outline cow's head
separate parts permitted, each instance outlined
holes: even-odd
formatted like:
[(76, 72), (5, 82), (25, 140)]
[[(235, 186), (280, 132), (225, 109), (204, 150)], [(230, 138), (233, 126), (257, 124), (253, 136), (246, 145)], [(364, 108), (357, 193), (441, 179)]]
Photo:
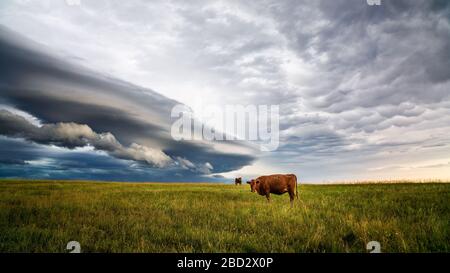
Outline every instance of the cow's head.
[(247, 184), (249, 184), (251, 188), (251, 192), (254, 192), (259, 190), (260, 181), (257, 179), (252, 179), (249, 181), (247, 181)]

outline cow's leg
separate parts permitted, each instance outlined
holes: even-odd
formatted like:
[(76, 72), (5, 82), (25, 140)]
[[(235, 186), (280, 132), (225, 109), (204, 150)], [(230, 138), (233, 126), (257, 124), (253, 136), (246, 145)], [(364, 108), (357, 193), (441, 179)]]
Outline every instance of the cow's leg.
[(293, 208), (294, 204), (295, 193), (293, 191), (289, 191), (290, 200), (291, 208)]
[(269, 193), (265, 195), (267, 196), (266, 197), (268, 201), (269, 204), (271, 200), (270, 199), (270, 193)]

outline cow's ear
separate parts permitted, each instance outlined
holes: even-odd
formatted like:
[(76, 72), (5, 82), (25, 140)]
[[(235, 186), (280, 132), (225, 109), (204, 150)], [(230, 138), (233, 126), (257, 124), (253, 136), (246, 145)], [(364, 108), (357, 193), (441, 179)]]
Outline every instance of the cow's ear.
[(245, 182), (248, 184), (251, 184), (251, 182), (249, 181)]

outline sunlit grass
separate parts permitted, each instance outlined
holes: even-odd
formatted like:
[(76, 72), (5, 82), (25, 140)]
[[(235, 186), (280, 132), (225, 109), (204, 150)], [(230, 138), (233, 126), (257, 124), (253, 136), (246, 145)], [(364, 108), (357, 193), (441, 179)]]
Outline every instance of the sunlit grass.
[(247, 186), (212, 184), (111, 183), (48, 181), (0, 181), (0, 252), (66, 252), (66, 243), (73, 240), (80, 242), (83, 252), (366, 252), (366, 242), (379, 241), (383, 252), (450, 252), (450, 184), (440, 183), (412, 184), (316, 185), (303, 185), (299, 187), (300, 199), (291, 210), (288, 195), (275, 196), (269, 205), (263, 197), (251, 193)]

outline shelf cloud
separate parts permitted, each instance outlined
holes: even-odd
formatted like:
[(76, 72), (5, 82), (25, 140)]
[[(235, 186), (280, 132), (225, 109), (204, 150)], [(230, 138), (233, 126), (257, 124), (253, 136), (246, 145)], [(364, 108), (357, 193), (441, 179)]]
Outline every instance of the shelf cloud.
[(109, 132), (99, 134), (93, 131), (89, 126), (72, 122), (68, 123), (45, 124), (40, 127), (35, 126), (22, 117), (11, 113), (5, 110), (0, 110), (0, 122), (2, 125), (0, 128), (0, 134), (6, 136), (23, 138), (40, 144), (53, 145), (69, 148), (91, 146), (96, 150), (103, 151), (116, 158), (137, 161), (142, 161), (152, 166), (161, 167), (165, 167), (171, 162), (171, 158), (161, 151), (151, 147), (144, 146), (134, 143), (127, 147), (125, 147)]
[[(173, 140), (170, 134), (171, 119), (170, 114), (171, 108), (178, 103), (152, 91), (63, 61), (49, 54), (45, 49), (1, 26), (0, 51), (0, 64), (2, 68), (0, 79), (2, 96), (0, 102), (4, 109), (0, 110), (0, 135), (27, 140), (42, 145), (52, 145), (67, 149), (68, 153), (75, 148), (92, 147), (94, 151), (103, 152), (116, 159), (132, 161), (145, 164), (149, 170), (159, 169), (159, 174), (166, 170), (167, 180), (179, 171), (179, 175), (183, 174), (184, 178), (210, 179), (201, 175), (211, 174), (213, 170), (221, 172), (234, 170), (252, 162), (255, 158), (250, 154), (234, 154), (216, 150), (212, 144), (204, 142), (191, 143)], [(246, 147), (246, 143), (230, 142), (223, 145)], [(8, 111), (9, 108), (25, 114), (27, 117)], [(40, 122), (39, 126), (30, 122), (30, 117)], [(147, 177), (152, 180), (151, 171)]]

